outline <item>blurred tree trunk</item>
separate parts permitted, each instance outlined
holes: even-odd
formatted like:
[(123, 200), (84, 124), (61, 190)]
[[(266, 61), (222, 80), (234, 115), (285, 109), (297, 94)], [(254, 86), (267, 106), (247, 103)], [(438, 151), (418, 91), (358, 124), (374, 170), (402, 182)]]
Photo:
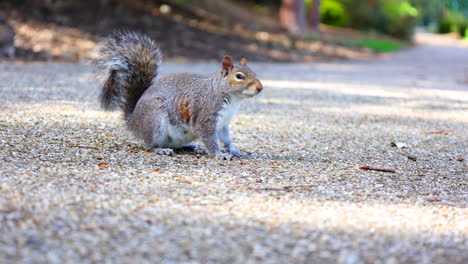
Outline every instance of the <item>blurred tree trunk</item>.
[(320, 4), (321, 0), (313, 0), (311, 4), (310, 10), (308, 13), (308, 20), (310, 28), (314, 31), (318, 32), (320, 29), (319, 30), (320, 20)]
[(282, 4), (279, 11), (280, 23), (283, 28), (288, 31), (292, 33), (304, 33), (306, 30), (305, 6), (304, 0), (282, 0)]

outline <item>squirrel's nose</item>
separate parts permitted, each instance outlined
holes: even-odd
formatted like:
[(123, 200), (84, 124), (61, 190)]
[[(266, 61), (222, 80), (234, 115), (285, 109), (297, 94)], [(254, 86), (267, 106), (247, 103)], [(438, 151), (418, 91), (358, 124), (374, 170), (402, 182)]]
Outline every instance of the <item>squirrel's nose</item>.
[(256, 80), (256, 84), (257, 84), (256, 88), (257, 92), (261, 92), (263, 90), (263, 86), (261, 82), (258, 80)]

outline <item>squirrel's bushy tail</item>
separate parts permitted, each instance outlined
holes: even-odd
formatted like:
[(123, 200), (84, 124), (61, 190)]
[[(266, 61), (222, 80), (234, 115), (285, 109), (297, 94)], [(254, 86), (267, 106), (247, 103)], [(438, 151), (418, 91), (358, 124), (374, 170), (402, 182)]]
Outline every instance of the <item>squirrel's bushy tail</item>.
[(101, 57), (94, 61), (106, 80), (102, 87), (100, 98), (101, 106), (107, 110), (113, 109), (117, 106), (122, 109), (127, 120), (131, 115), (138, 101), (143, 94), (149, 87), (152, 81), (157, 75), (162, 56), (158, 47), (154, 41), (147, 36), (142, 34), (130, 32), (116, 32), (106, 39), (103, 46), (100, 51)]

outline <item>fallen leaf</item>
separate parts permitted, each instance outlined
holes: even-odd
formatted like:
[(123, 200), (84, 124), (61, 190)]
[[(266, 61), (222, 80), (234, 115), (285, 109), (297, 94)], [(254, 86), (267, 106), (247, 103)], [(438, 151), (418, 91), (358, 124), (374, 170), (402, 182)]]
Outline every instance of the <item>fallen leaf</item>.
[(107, 163), (99, 163), (98, 166), (100, 168), (104, 168), (109, 166), (109, 164)]
[(179, 183), (192, 184), (192, 182), (187, 180), (178, 180)]
[(457, 158), (457, 161), (461, 162), (464, 161), (464, 157), (460, 156)]
[(87, 231), (92, 231), (98, 228), (95, 226), (81, 226), (80, 228), (79, 226), (77, 230), (80, 232)]
[(142, 205), (138, 206), (129, 210), (132, 212), (133, 212), (140, 211), (138, 210), (145, 208), (143, 207), (145, 206)]
[(407, 155), (408, 159), (409, 159), (413, 161), (417, 161), (417, 157), (413, 155)]
[(433, 132), (428, 132), (425, 134), (437, 134), (448, 135), (451, 133), (447, 131), (431, 131)]
[(128, 148), (127, 151), (134, 153), (138, 153), (139, 151), (135, 149), (131, 148)]
[(161, 170), (158, 168), (157, 169), (153, 169), (153, 172), (157, 172)]

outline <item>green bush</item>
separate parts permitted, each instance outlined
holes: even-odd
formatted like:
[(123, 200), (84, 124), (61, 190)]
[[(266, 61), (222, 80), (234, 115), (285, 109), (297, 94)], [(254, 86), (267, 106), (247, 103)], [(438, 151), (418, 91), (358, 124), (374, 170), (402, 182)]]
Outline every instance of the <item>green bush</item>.
[(321, 22), (325, 24), (330, 25), (341, 27), (346, 25), (348, 21), (348, 16), (344, 7), (340, 2), (333, 0), (322, 0), (320, 8)]
[(438, 33), (444, 34), (449, 33), (451, 32), (451, 30), (453, 22), (447, 17), (445, 16), (439, 21), (438, 26)]
[(415, 7), (411, 5), (409, 0), (376, 0), (372, 1), (364, 0), (339, 0), (345, 7), (345, 9), (349, 18), (349, 26), (355, 29), (376, 31), (387, 34), (402, 39), (408, 39), (411, 37), (418, 13), (418, 11)]
[(344, 4), (349, 15), (349, 25), (353, 28), (364, 30), (374, 30), (378, 31), (383, 32), (385, 27), (385, 22), (384, 15), (380, 6), (377, 1), (372, 2), (368, 2), (363, 0), (342, 0), (343, 4)]
[[(349, 17), (345, 8), (343, 4), (336, 0), (321, 0), (320, 7), (320, 17), (321, 23), (334, 26), (341, 27), (346, 26), (348, 23)], [(306, 10), (310, 10), (311, 3), (315, 0), (305, 0), (306, 4)]]
[(464, 20), (466, 21), (461, 22), (458, 27), (458, 32), (460, 36), (461, 37), (463, 38), (468, 37), (467, 35), (468, 29), (468, 20)]
[(464, 36), (465, 34), (466, 27), (468, 22), (461, 13), (451, 12), (445, 12), (444, 16), (441, 18), (438, 24), (438, 32), (442, 34), (450, 33), (452, 32), (456, 32), (460, 34), (460, 36)]
[(387, 26), (384, 32), (394, 36), (403, 39), (410, 39), (412, 35), (415, 22), (415, 18), (418, 16), (418, 12), (416, 8), (411, 5), (408, 1), (404, 0), (383, 0), (383, 11), (387, 22)]

